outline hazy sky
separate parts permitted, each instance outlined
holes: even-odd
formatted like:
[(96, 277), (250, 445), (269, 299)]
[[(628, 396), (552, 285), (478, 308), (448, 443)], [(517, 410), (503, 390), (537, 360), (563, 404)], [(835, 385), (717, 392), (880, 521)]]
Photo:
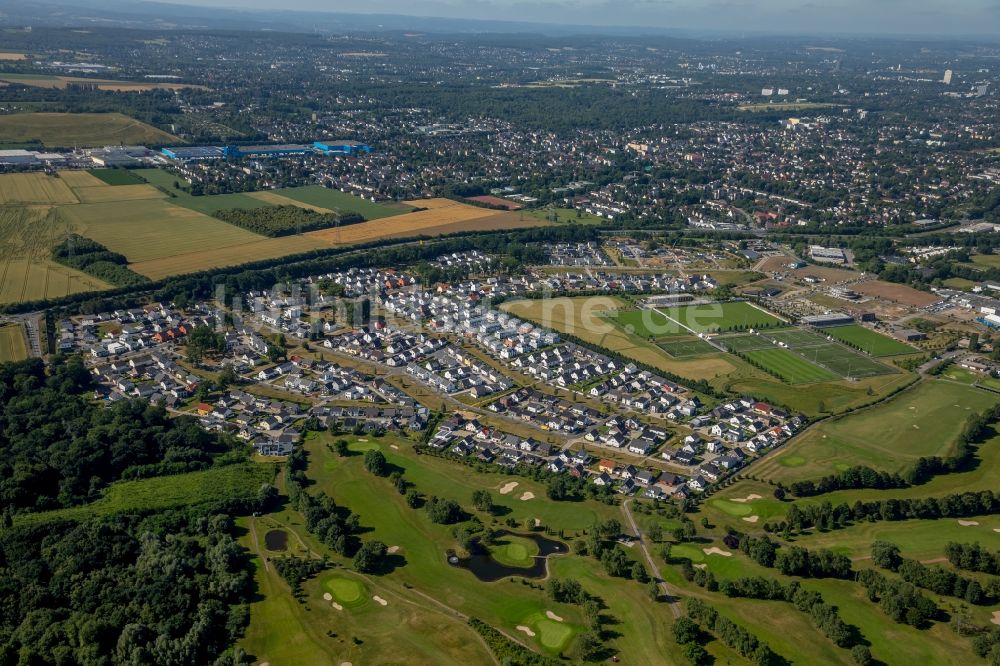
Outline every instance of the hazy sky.
[(963, 34), (1000, 34), (1000, 0), (596, 0), (282, 0), (281, 4), (270, 0), (171, 0), (185, 4), (271, 9), (279, 8), (367, 13), (379, 13), (593, 25), (642, 26), (665, 28), (744, 30), (772, 32), (842, 33), (909, 33), (946, 35)]

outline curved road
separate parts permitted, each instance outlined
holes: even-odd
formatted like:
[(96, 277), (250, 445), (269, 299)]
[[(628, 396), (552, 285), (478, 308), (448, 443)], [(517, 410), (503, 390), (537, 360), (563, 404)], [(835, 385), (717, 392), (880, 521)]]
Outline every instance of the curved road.
[(659, 575), (659, 568), (656, 564), (645, 542), (632, 513), (629, 508), (629, 504), (633, 501), (633, 497), (624, 501), (622, 505), (623, 512), (631, 528), (636, 535), (654, 580), (658, 583), (661, 591), (670, 605), (671, 611), (675, 619), (681, 617), (682, 613), (681, 609), (676, 597), (671, 593), (666, 583)]

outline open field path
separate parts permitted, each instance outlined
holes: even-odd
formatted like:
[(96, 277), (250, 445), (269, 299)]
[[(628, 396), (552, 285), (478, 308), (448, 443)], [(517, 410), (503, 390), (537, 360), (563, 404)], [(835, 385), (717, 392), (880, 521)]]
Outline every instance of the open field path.
[(633, 501), (633, 497), (624, 501), (622, 505), (623, 512), (631, 528), (636, 535), (643, 553), (652, 574), (669, 603), (673, 615), (675, 619), (681, 617), (682, 613), (680, 606), (677, 601), (677, 597), (671, 593), (666, 583), (659, 574), (659, 570), (652, 556), (630, 509), (629, 504)]

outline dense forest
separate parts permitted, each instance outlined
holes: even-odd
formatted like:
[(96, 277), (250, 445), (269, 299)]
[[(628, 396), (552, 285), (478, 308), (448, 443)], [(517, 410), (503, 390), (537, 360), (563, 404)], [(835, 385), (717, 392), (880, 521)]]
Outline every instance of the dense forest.
[(135, 272), (128, 268), (128, 259), (123, 255), (111, 251), (103, 245), (95, 241), (76, 234), (71, 234), (51, 251), (53, 260), (67, 266), (86, 273), (111, 284), (119, 286), (134, 286), (149, 282), (148, 278)]
[(56, 358), (48, 375), (40, 358), (0, 366), (0, 501), (8, 513), (39, 511), (69, 506), (98, 499), (101, 490), (115, 480), (184, 472), (247, 459), (246, 447), (236, 440), (208, 433), (191, 417), (171, 419), (163, 408), (139, 400), (121, 402), (107, 409), (90, 401), (86, 394), (91, 378), (79, 357)]
[(275, 237), (295, 234), (338, 226), (343, 226), (363, 222), (364, 218), (357, 213), (347, 212), (339, 214), (329, 213), (322, 213), (292, 205), (251, 209), (234, 208), (216, 211), (213, 216), (225, 222), (265, 236)]

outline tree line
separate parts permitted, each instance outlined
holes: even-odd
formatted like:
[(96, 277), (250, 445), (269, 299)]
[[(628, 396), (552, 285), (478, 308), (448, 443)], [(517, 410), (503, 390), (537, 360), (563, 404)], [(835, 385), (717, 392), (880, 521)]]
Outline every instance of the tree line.
[(135, 272), (128, 268), (128, 259), (123, 255), (110, 251), (106, 246), (77, 234), (69, 234), (66, 239), (52, 249), (52, 258), (56, 262), (91, 275), (108, 283), (122, 287), (131, 287), (149, 283), (149, 278)]
[(278, 237), (334, 227), (345, 226), (365, 221), (364, 217), (355, 212), (335, 213), (323, 213), (293, 205), (283, 205), (251, 209), (237, 208), (219, 210), (213, 213), (213, 217), (258, 234), (270, 237)]

